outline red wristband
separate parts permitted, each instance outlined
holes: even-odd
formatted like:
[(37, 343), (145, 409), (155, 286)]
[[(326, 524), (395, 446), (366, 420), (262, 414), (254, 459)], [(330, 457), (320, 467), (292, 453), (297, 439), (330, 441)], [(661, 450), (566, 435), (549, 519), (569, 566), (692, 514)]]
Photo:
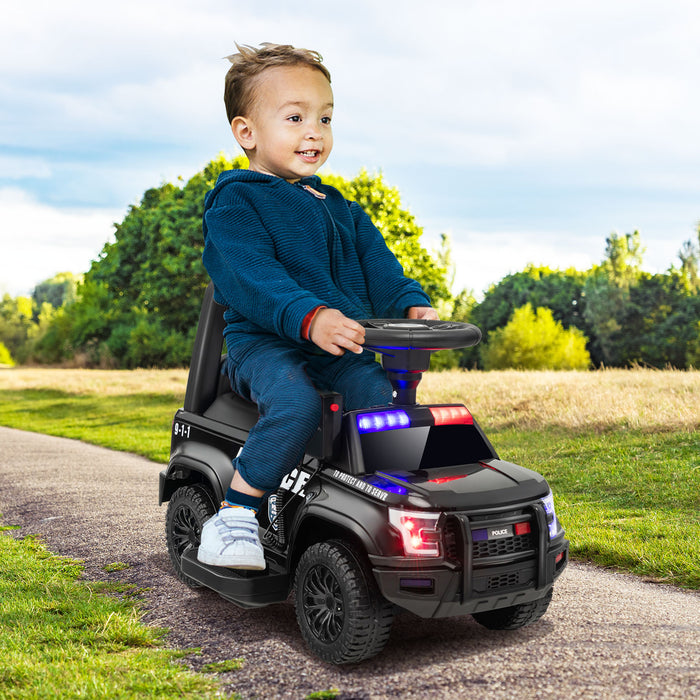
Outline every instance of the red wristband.
[(309, 334), (311, 325), (317, 313), (321, 310), (327, 308), (326, 306), (320, 305), (310, 311), (305, 317), (302, 323), (301, 332), (302, 338), (306, 340), (310, 340)]

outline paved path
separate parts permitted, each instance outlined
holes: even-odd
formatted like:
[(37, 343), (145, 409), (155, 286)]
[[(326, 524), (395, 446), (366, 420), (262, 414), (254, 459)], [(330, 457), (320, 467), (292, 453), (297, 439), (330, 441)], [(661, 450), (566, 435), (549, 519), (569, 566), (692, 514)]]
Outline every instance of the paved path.
[[(243, 612), (209, 591), (191, 591), (173, 576), (164, 544), (163, 525), (165, 508), (157, 507), (158, 474), (162, 467), (145, 459), (63, 439), (0, 428), (0, 509), (5, 524), (21, 525), (20, 534), (39, 533), (54, 552), (85, 560), (88, 577), (128, 581), (146, 587), (147, 622), (172, 629), (168, 642), (177, 647), (202, 647), (203, 654), (190, 660), (195, 668), (212, 661), (244, 657), (244, 669), (223, 676), (229, 690), (247, 698), (303, 698), (311, 692), (337, 688), (342, 700), (477, 698), (481, 699), (540, 698), (700, 698), (700, 595), (577, 564), (570, 565), (558, 583), (550, 610), (539, 624), (514, 632), (488, 632), (468, 618), (424, 620), (405, 613), (397, 617), (388, 646), (380, 656), (356, 667), (338, 668), (326, 665), (307, 652), (297, 627), (291, 603)], [(101, 567), (119, 561), (132, 565), (128, 570), (107, 574)]]

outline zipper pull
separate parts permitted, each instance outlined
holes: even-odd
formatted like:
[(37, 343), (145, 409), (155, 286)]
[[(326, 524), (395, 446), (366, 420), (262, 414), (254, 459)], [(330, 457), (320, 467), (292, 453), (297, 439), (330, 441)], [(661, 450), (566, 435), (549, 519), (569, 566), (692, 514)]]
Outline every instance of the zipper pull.
[(313, 195), (315, 197), (322, 200), (326, 198), (326, 195), (320, 192), (308, 185), (304, 184), (301, 184), (302, 188)]

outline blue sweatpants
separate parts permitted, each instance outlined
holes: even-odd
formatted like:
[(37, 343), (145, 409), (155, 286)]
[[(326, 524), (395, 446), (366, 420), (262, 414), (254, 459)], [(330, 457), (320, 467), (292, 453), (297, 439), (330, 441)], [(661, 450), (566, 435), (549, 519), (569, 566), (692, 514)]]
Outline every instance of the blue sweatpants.
[(272, 339), (236, 365), (231, 381), (233, 389), (242, 396), (257, 402), (260, 417), (239, 454), (232, 462), (248, 485), (267, 492), (277, 488), (285, 475), (299, 463), (304, 453), (306, 445), (318, 426), (321, 415), (321, 402), (317, 389), (343, 394), (345, 410), (351, 410), (386, 405), (392, 400), (392, 389), (385, 372), (375, 360), (372, 352), (366, 351), (359, 355), (348, 352), (338, 358), (326, 353), (322, 355), (310, 354), (281, 340)]

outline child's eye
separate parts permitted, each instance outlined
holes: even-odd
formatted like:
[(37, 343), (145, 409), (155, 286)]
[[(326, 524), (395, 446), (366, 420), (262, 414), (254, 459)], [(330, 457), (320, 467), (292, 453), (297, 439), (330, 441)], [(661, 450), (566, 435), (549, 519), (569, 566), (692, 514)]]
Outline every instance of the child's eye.
[(321, 122), (322, 124), (327, 125), (331, 123), (331, 117), (327, 117), (327, 116), (321, 118)]
[(293, 115), (289, 117), (288, 116), (288, 120), (294, 122), (299, 122), (301, 121), (301, 117), (298, 115)]

